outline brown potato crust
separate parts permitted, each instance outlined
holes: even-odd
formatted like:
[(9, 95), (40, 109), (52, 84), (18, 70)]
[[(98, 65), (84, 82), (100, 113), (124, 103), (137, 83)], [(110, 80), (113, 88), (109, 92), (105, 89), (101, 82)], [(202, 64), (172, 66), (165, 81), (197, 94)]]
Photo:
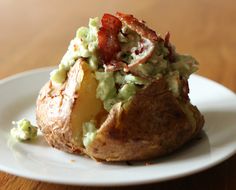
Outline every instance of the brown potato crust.
[(77, 81), (78, 75), (80, 71), (80, 67), (76, 66), (69, 72), (68, 79), (62, 86), (54, 87), (51, 81), (49, 81), (44, 85), (40, 91), (36, 104), (36, 117), (37, 123), (44, 136), (46, 140), (51, 146), (64, 151), (71, 152), (79, 153), (82, 151), (82, 147), (73, 145), (75, 144), (72, 141), (72, 128), (71, 123), (72, 111), (76, 98), (76, 91)]
[(54, 147), (68, 152), (78, 153), (82, 153), (84, 148), (83, 149), (82, 138), (83, 134), (82, 123), (88, 121), (92, 118), (99, 114), (103, 105), (101, 101), (96, 98), (96, 92), (97, 82), (95, 78), (94, 78), (88, 65), (84, 60), (80, 59), (77, 62), (69, 72), (67, 80), (65, 81), (63, 85), (53, 84), (51, 81), (47, 82), (40, 92), (36, 104), (36, 117), (37, 123), (49, 144)]
[[(124, 108), (121, 103), (117, 104), (110, 112), (108, 117), (99, 130), (95, 139), (89, 146), (87, 150), (87, 153), (95, 158), (108, 161), (131, 160), (143, 160), (163, 155), (171, 152), (181, 146), (196, 135), (203, 126), (204, 120), (197, 108), (193, 106), (187, 101), (185, 110), (188, 110), (191, 114), (192, 118), (188, 118), (187, 114), (183, 111), (182, 107), (184, 103), (174, 97), (168, 89), (166, 82), (162, 80), (152, 82), (147, 88), (136, 94), (130, 104)], [(190, 119), (195, 120), (192, 124)]]

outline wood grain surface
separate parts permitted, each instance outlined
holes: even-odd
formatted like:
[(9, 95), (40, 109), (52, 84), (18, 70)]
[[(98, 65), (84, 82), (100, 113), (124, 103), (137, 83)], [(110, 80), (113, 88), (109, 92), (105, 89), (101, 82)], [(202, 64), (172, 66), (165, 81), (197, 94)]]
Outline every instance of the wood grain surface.
[[(149, 26), (153, 28), (161, 34), (163, 34), (167, 31), (171, 31), (171, 41), (177, 46), (177, 51), (194, 55), (200, 61), (200, 69), (198, 74), (216, 81), (236, 92), (236, 65), (235, 61), (236, 55), (236, 1), (230, 0), (170, 0), (166, 1), (162, 0), (118, 0), (101, 1), (81, 0), (52, 0), (48, 1), (44, 0), (0, 0), (0, 79), (26, 70), (58, 64), (63, 54), (66, 50), (69, 42), (73, 37), (77, 28), (83, 25), (87, 25), (89, 17), (100, 16), (105, 12), (114, 13), (118, 10), (128, 13), (132, 13), (147, 22)], [(93, 190), (114, 189), (190, 189), (194, 190), (205, 189), (217, 189), (232, 190), (236, 189), (236, 155), (226, 161), (206, 171), (190, 176), (178, 179), (160, 183), (128, 187), (89, 187), (71, 186), (52, 184), (30, 180), (0, 172), (0, 190), (41, 190), (45, 189), (50, 190), (59, 189), (57, 190), (75, 189), (82, 190), (95, 189)]]

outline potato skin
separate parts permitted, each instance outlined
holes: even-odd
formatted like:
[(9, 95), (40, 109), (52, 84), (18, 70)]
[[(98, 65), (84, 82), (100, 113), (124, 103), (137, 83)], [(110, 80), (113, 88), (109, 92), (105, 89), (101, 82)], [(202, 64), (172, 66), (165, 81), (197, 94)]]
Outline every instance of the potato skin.
[(77, 114), (73, 112), (77, 99), (79, 95), (76, 90), (80, 82), (80, 73), (81, 68), (78, 61), (73, 67), (68, 74), (68, 80), (61, 86), (55, 87), (50, 80), (41, 90), (36, 105), (36, 115), (37, 123), (49, 144), (58, 149), (68, 152), (81, 154), (84, 153), (97, 160), (104, 161), (119, 161), (142, 160), (153, 158), (167, 154), (175, 150), (194, 137), (202, 128), (204, 123), (204, 119), (199, 110), (188, 101), (177, 98), (168, 90), (167, 82), (163, 79), (158, 80), (151, 82), (148, 86), (137, 93), (128, 104), (118, 103), (114, 106), (98, 130), (94, 141), (86, 148), (82, 145), (72, 140), (72, 115)]
[[(146, 88), (135, 95), (135, 96), (128, 106), (123, 107), (121, 103), (115, 105), (111, 111), (108, 117), (99, 130), (96, 137), (87, 149), (87, 154), (99, 160), (113, 161), (136, 160), (144, 160), (160, 156), (172, 152), (192, 138), (200, 131), (204, 124), (204, 120), (198, 109), (190, 104), (190, 102), (184, 102), (174, 97), (168, 89), (167, 83), (163, 80), (153, 82)], [(190, 114), (194, 122), (191, 122), (187, 115), (181, 107), (185, 104), (185, 110), (189, 110), (192, 114)]]
[(47, 82), (42, 88), (39, 93), (39, 95), (36, 104), (36, 118), (37, 124), (42, 132), (46, 140), (51, 146), (64, 151), (74, 153), (81, 153), (84, 149), (80, 146), (76, 146), (75, 142), (72, 141), (72, 122), (71, 124), (73, 106), (75, 105), (76, 98), (77, 96), (76, 91), (78, 84), (82, 81), (79, 81), (79, 77), (81, 67), (77, 64), (70, 70), (68, 78), (62, 86), (54, 86), (51, 81)]

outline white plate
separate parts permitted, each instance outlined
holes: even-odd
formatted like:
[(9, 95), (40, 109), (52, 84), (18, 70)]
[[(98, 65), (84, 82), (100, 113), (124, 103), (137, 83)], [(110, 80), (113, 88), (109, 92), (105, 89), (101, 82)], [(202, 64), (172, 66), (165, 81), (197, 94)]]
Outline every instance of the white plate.
[(51, 68), (47, 68), (20, 74), (0, 81), (0, 170), (23, 177), (39, 180), (57, 183), (95, 186), (124, 185), (137, 184), (162, 181), (192, 174), (201, 171), (219, 163), (226, 159), (235, 153), (236, 147), (236, 97), (234, 93), (222, 86), (205, 78), (195, 75), (191, 77), (190, 81), (191, 91), (190, 95), (192, 102), (198, 106), (204, 115), (206, 121), (202, 138), (191, 143), (180, 150), (166, 157), (152, 161), (148, 164), (141, 162), (131, 163), (134, 165), (128, 165), (124, 163), (111, 164), (99, 163), (83, 156), (78, 156), (65, 153), (49, 147), (41, 135), (35, 142), (29, 143), (20, 143), (16, 141), (9, 136), (9, 132), (11, 128), (11, 121), (25, 117), (31, 120), (35, 123), (34, 111), (37, 94), (42, 85), (48, 80)]

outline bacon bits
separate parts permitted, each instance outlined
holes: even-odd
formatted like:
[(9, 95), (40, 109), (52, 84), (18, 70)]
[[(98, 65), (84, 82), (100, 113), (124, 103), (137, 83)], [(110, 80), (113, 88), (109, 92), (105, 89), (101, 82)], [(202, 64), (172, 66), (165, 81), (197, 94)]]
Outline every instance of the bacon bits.
[(121, 21), (116, 17), (112, 15), (108, 14), (104, 14), (101, 21), (102, 25), (98, 32), (98, 43), (99, 51), (101, 58), (106, 66), (110, 61), (115, 58), (116, 54), (120, 51), (120, 46), (118, 38), (118, 34), (121, 29), (122, 25)]
[(129, 71), (128, 65), (127, 67), (127, 64), (122, 61), (117, 60), (114, 60), (110, 61), (108, 65), (105, 65), (105, 71), (112, 72), (120, 70), (124, 70), (122, 71), (127, 72)]
[(148, 39), (153, 42), (158, 40), (158, 36), (157, 36), (156, 32), (151, 29), (147, 27), (143, 21), (140, 21), (132, 15), (122, 13), (118, 12), (117, 11), (116, 15), (119, 19), (127, 25), (133, 30), (135, 31), (141, 36)]
[(168, 31), (165, 35), (164, 41), (164, 45), (168, 50), (169, 51), (168, 58), (170, 62), (174, 62), (175, 60), (174, 53), (172, 48), (170, 44), (170, 34)]
[(128, 66), (130, 69), (137, 66), (137, 65), (145, 63), (152, 55), (154, 51), (155, 46), (154, 43), (153, 43), (148, 39), (143, 38), (139, 44), (138, 50), (137, 48), (134, 53), (135, 53), (138, 58), (134, 59), (136, 60), (131, 61), (131, 62)]
[(144, 21), (140, 21), (132, 15), (121, 13), (117, 12), (116, 15), (120, 20), (132, 30), (133, 30), (138, 33), (141, 37), (142, 38), (139, 44), (139, 45), (138, 49), (134, 52), (137, 58), (137, 59), (134, 60), (128, 65), (131, 70), (133, 68), (140, 64), (145, 63), (152, 55), (155, 47), (155, 43), (158, 39), (158, 37), (155, 31), (152, 30), (146, 26)]

